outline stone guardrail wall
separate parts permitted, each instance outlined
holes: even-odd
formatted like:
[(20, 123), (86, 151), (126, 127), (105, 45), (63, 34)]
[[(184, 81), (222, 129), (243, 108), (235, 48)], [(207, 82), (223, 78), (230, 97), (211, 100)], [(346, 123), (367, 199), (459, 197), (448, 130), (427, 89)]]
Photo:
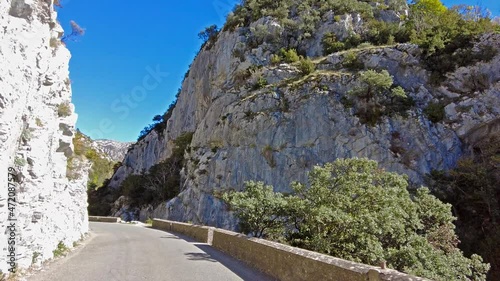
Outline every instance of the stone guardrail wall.
[(117, 223), (121, 221), (122, 220), (118, 217), (111, 217), (93, 216), (89, 216), (89, 221), (96, 222), (102, 222)]
[(247, 236), (226, 230), (171, 221), (154, 219), (153, 228), (166, 231), (176, 232), (191, 237), (197, 241), (209, 244), (214, 248), (226, 253), (246, 263), (279, 280), (321, 280), (344, 281), (386, 281), (390, 280), (405, 281), (424, 281), (428, 279), (408, 275), (397, 271), (348, 261), (322, 254), (274, 242), (256, 238), (248, 238)]
[(161, 220), (154, 219), (152, 226), (153, 228), (161, 230), (174, 232), (178, 233), (183, 234), (192, 238), (197, 241), (205, 243), (210, 240), (209, 237), (209, 233), (211, 233), (211, 228), (203, 226), (201, 226), (185, 223), (171, 221)]

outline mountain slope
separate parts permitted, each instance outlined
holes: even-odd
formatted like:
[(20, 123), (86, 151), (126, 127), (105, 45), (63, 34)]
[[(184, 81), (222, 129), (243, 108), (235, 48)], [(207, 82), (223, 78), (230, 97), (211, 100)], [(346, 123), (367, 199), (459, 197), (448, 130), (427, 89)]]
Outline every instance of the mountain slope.
[(129, 142), (122, 142), (111, 140), (93, 140), (93, 147), (108, 157), (108, 159), (114, 162), (121, 162), (123, 159), (129, 148), (133, 143)]
[[(366, 157), (376, 160), (386, 169), (407, 174), (415, 185), (423, 183), (424, 176), (434, 169), (446, 170), (455, 166), (457, 159), (469, 148), (465, 144), (469, 132), (476, 127), (495, 120), (498, 115), (499, 56), (490, 57), (488, 61), (473, 63), (450, 72), (439, 85), (433, 84), (423, 56), (423, 50), (412, 44), (394, 44), (390, 46), (363, 46), (322, 57), (321, 38), (311, 37), (302, 41), (297, 47), (315, 56), (316, 71), (306, 75), (301, 73), (300, 63), (270, 63), (273, 54), (278, 54), (284, 43), (274, 40), (252, 42), (259, 29), (267, 30), (275, 38), (286, 38), (288, 30), (271, 17), (263, 17), (245, 27), (224, 31), (206, 43), (194, 61), (183, 83), (179, 98), (162, 134), (153, 131), (133, 147), (111, 181), (110, 187), (117, 188), (122, 180), (132, 173), (140, 173), (170, 156), (173, 141), (184, 132), (195, 132), (182, 176), (181, 194), (177, 198), (157, 208), (155, 216), (235, 228), (235, 222), (215, 194), (229, 188), (241, 189), (246, 180), (260, 180), (272, 185), (279, 191), (287, 191), (290, 181), (305, 181), (307, 172), (312, 166), (345, 157)], [(394, 86), (401, 86), (409, 97), (395, 106), (388, 104), (380, 105), (390, 112), (380, 117), (373, 126), (362, 118), (363, 105), (352, 98), (351, 91), (360, 87), (360, 71), (368, 69), (386, 69), (392, 77)], [(366, 29), (366, 24), (354, 15), (331, 17), (327, 13), (316, 26), (317, 30), (327, 29), (343, 34)], [(480, 54), (483, 46), (499, 47), (499, 35), (487, 33), (470, 49)], [(484, 76), (487, 84), (479, 91), (469, 82)], [(434, 104), (438, 113), (444, 113), (444, 122), (430, 118)], [(353, 55), (359, 66), (353, 65)]]

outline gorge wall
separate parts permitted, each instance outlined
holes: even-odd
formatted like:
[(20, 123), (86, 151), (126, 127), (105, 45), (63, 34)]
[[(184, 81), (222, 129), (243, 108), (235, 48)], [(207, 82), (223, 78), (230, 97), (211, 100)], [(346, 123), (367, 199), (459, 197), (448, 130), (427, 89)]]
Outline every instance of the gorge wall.
[[(500, 55), (496, 54), (491, 60), (460, 67), (446, 76), (438, 87), (430, 82), (430, 73), (424, 66), (421, 49), (414, 44), (396, 44), (389, 46), (364, 46), (354, 50), (358, 61), (367, 69), (386, 69), (393, 78), (395, 84), (401, 86), (414, 103), (404, 114), (382, 117), (381, 121), (373, 126), (361, 123), (351, 107), (346, 104), (350, 90), (359, 85), (357, 72), (344, 67), (348, 52), (337, 52), (324, 57), (320, 41), (327, 30), (342, 38), (353, 32), (362, 32), (364, 25), (359, 15), (352, 14), (336, 16), (330, 13), (325, 16), (315, 29), (316, 33), (298, 44), (289, 40), (286, 45), (307, 51), (316, 65), (316, 71), (304, 77), (295, 63), (270, 64), (271, 55), (277, 53), (283, 44), (264, 41), (253, 45), (249, 40), (256, 37), (259, 29), (263, 29), (276, 38), (286, 38), (286, 32), (278, 22), (269, 17), (264, 17), (246, 27), (220, 31), (215, 40), (207, 42), (193, 62), (185, 79), (176, 105), (163, 133), (153, 131), (129, 150), (121, 166), (111, 180), (110, 187), (117, 188), (128, 175), (141, 172), (171, 155), (173, 141), (184, 132), (195, 132), (190, 147), (186, 153), (179, 195), (171, 201), (141, 210), (141, 218), (154, 217), (234, 229), (237, 224), (219, 197), (220, 192), (233, 188), (241, 191), (245, 181), (254, 180), (273, 185), (276, 191), (289, 191), (290, 181), (307, 182), (307, 172), (315, 165), (333, 161), (338, 158), (366, 157), (377, 161), (387, 170), (409, 175), (410, 182), (416, 185), (423, 184), (425, 175), (434, 169), (447, 170), (454, 167), (457, 161), (469, 148), (465, 142), (470, 132), (483, 125), (497, 122), (500, 115)], [(487, 33), (476, 43), (472, 51), (477, 53), (485, 46), (500, 49), (500, 35)], [(444, 121), (432, 122), (424, 111), (432, 103), (440, 103), (444, 108)], [(403, 11), (388, 11), (380, 16), (398, 20)], [(480, 89), (472, 82), (483, 78), (484, 85)], [(259, 80), (266, 79), (262, 87), (253, 87)], [(497, 130), (488, 133), (499, 135)]]
[[(72, 156), (74, 127), (77, 118), (71, 100), (71, 86), (68, 67), (70, 53), (60, 40), (63, 31), (57, 20), (57, 14), (53, 7), (53, 0), (8, 0), (0, 2), (0, 91), (0, 222), (2, 231), (0, 237), (0, 270), (5, 273), (11, 267), (6, 259), (10, 259), (7, 255), (13, 250), (17, 264), (21, 268), (25, 268), (53, 257), (53, 251), (61, 242), (69, 248), (88, 231), (87, 200), (86, 190), (88, 162), (77, 163), (82, 176), (70, 180), (66, 177), (68, 158)], [(15, 205), (8, 204), (8, 178), (15, 178)], [(15, 237), (15, 248), (8, 249), (8, 237)], [(8, 174), (9, 168), (13, 168), (15, 172)], [(15, 225), (14, 232), (9, 226)], [(17, 221), (9, 221), (12, 217)]]

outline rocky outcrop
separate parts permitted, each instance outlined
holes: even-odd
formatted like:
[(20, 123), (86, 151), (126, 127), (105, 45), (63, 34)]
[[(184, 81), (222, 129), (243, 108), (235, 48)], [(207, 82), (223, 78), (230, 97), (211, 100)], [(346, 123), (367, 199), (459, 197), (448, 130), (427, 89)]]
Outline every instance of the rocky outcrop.
[[(0, 2), (0, 60), (2, 64), (0, 71), (0, 160), (0, 221), (2, 232), (0, 243), (0, 270), (5, 273), (10, 267), (6, 260), (8, 253), (13, 252), (18, 268), (25, 268), (53, 257), (53, 251), (61, 242), (70, 247), (88, 231), (86, 176), (70, 181), (66, 176), (67, 158), (73, 154), (72, 138), (75, 132), (74, 127), (77, 118), (71, 100), (71, 88), (68, 67), (70, 53), (59, 40), (63, 32), (56, 19), (56, 13), (50, 0), (13, 0)], [(9, 166), (15, 175), (15, 204), (8, 204), (9, 195), (7, 187)], [(16, 238), (14, 248), (8, 248), (7, 236)], [(82, 175), (86, 175), (88, 167), (84, 162)], [(17, 221), (7, 221), (14, 217)], [(9, 228), (13, 222), (15, 228)]]
[(128, 150), (133, 143), (129, 142), (121, 142), (110, 140), (101, 139), (92, 141), (92, 146), (100, 153), (108, 158), (108, 160), (115, 162), (121, 162), (126, 154)]
[[(429, 82), (429, 73), (423, 66), (420, 49), (416, 45), (402, 44), (390, 47), (365, 47), (355, 50), (357, 58), (367, 68), (388, 70), (397, 85), (402, 86), (415, 104), (403, 114), (383, 117), (374, 127), (364, 124), (344, 102), (350, 89), (357, 86), (357, 73), (343, 67), (346, 52), (340, 52), (324, 57), (316, 57), (317, 71), (304, 77), (296, 66), (288, 64), (270, 65), (269, 56), (279, 48), (270, 43), (244, 48), (259, 24), (279, 35), (282, 30), (271, 18), (263, 18), (246, 29), (221, 32), (215, 43), (206, 45), (195, 59), (185, 80), (176, 106), (163, 134), (152, 133), (132, 148), (126, 156), (124, 163), (112, 179), (112, 186), (117, 187), (130, 173), (139, 173), (169, 156), (173, 142), (182, 132), (194, 132), (191, 148), (186, 153), (180, 195), (167, 203), (141, 211), (141, 217), (156, 217), (198, 223), (231, 229), (236, 227), (235, 221), (219, 198), (220, 192), (231, 188), (242, 189), (245, 181), (256, 180), (272, 185), (278, 191), (289, 191), (290, 181), (306, 182), (308, 172), (313, 166), (348, 157), (367, 157), (377, 161), (388, 170), (406, 174), (414, 185), (422, 184), (425, 175), (435, 169), (444, 170), (452, 168), (467, 148), (463, 138), (473, 129), (497, 118), (500, 105), (500, 80), (498, 68), (500, 58), (498, 54), (490, 61), (459, 68), (448, 76), (442, 86), (436, 87)], [(432, 123), (423, 111), (431, 102), (444, 104), (446, 116), (443, 122)], [(302, 42), (313, 56), (321, 56), (317, 37)], [(486, 44), (498, 49), (500, 34), (484, 36), (477, 45)], [(356, 15), (342, 17), (348, 29), (357, 27)], [(268, 85), (260, 89), (251, 87), (258, 78), (267, 80)], [(475, 79), (484, 79), (483, 87), (466, 86)], [(241, 72), (251, 68), (250, 74), (241, 84)], [(332, 25), (330, 29), (319, 26), (319, 30), (338, 30)], [(331, 25), (331, 20), (325, 19), (325, 25)]]

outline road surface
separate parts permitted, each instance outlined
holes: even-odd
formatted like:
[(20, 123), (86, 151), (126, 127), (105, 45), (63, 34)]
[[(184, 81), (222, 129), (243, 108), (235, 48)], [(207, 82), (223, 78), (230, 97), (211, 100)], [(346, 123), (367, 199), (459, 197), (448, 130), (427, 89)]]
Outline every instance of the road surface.
[(83, 247), (70, 254), (66, 257), (51, 264), (45, 269), (26, 279), (30, 281), (141, 281), (178, 281), (187, 280), (192, 281), (201, 280), (205, 281), (244, 280), (266, 281), (271, 279), (267, 276), (220, 252), (203, 243), (198, 243), (183, 236), (179, 237), (170, 233), (135, 225), (114, 223), (100, 223), (90, 222), (92, 237)]

